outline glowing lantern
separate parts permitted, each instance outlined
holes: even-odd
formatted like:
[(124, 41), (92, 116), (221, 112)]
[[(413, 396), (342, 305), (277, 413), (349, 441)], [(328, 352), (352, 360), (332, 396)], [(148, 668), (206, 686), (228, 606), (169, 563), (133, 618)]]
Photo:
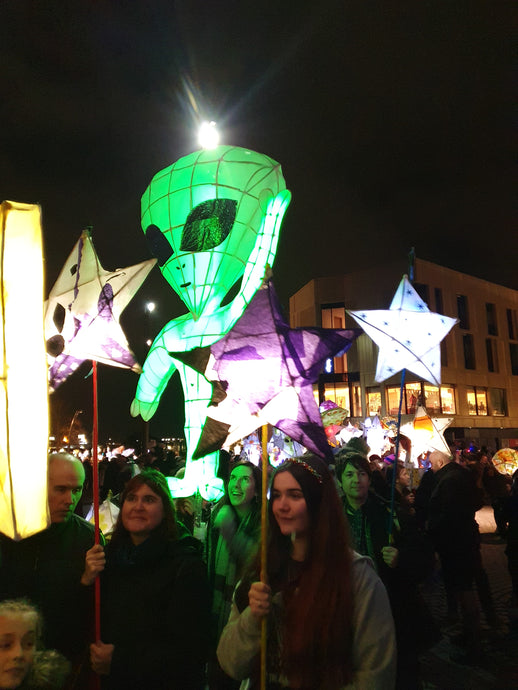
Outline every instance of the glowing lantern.
[(87, 359), (140, 372), (140, 368), (129, 346), (119, 322), (120, 315), (156, 263), (153, 258), (135, 265), (114, 271), (107, 271), (102, 267), (94, 247), (90, 232), (85, 230), (73, 249), (51, 291), (46, 305), (45, 330), (49, 360), (49, 380), (52, 391), (60, 385)]
[[(47, 501), (48, 392), (46, 356), (43, 323), (43, 266), (40, 207), (33, 205), (6, 201), (1, 204), (1, 271), (2, 389), (0, 400), (2, 424), (0, 428), (0, 528), (3, 533), (16, 540), (29, 536), (48, 527)], [(30, 276), (31, 289), (27, 290), (27, 276)], [(30, 452), (26, 444), (30, 435)]]
[(274, 426), (309, 450), (323, 457), (331, 455), (322, 425), (322, 421), (312, 388), (329, 357), (347, 351), (361, 331), (317, 328), (291, 328), (283, 315), (273, 284), (270, 280), (256, 294), (241, 318), (229, 333), (212, 346), (185, 353), (170, 353), (202, 373), (213, 385), (213, 394), (201, 437), (193, 457), (198, 458), (224, 445), (231, 445), (266, 423)]
[[(230, 330), (262, 283), (267, 267), (273, 265), (282, 218), (290, 200), (279, 164), (265, 155), (237, 147), (220, 146), (212, 150), (197, 151), (156, 174), (142, 198), (142, 227), (164, 277), (190, 312), (166, 324), (150, 348), (131, 408), (131, 415), (150, 419), (171, 376), (178, 369), (185, 394), (185, 430), (187, 449), (185, 478), (170, 483), (174, 495), (191, 495), (198, 487), (205, 498), (214, 499), (221, 493), (222, 483), (216, 476), (218, 453), (213, 453), (194, 463), (191, 456), (198, 443), (212, 393), (211, 384), (198, 372), (191, 369), (169, 353), (188, 352), (196, 348), (213, 344)], [(222, 307), (226, 295), (238, 283), (237, 295)]]
[(426, 410), (423, 406), (418, 406), (413, 421), (401, 426), (400, 433), (410, 439), (411, 443), (411, 461), (417, 465), (417, 458), (424, 453), (429, 451), (438, 450), (449, 455), (450, 453), (449, 447), (444, 437), (444, 431), (452, 422), (453, 418), (433, 418), (429, 416)]
[(377, 455), (382, 456), (386, 446), (386, 433), (382, 426), (380, 416), (376, 415), (372, 417), (367, 417), (364, 421), (364, 435), (369, 448), (369, 455)]
[(436, 386), (440, 385), (441, 377), (440, 343), (458, 320), (431, 312), (428, 307), (412, 286), (407, 277), (403, 276), (390, 306), (389, 310), (347, 311), (379, 347), (379, 352), (375, 380), (381, 382), (403, 369), (408, 369)]
[(496, 452), (492, 457), (491, 461), (494, 466), (500, 473), (511, 477), (517, 469), (518, 471), (518, 452), (516, 449), (508, 448), (504, 448)]

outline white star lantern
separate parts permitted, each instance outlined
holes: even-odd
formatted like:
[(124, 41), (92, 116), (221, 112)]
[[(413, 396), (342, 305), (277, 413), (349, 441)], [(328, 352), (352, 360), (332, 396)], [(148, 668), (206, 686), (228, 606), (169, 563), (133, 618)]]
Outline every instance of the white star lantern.
[(386, 434), (384, 429), (382, 428), (381, 421), (378, 415), (367, 417), (364, 421), (364, 435), (369, 448), (369, 457), (372, 455), (377, 455), (381, 457), (384, 453), (386, 445)]
[(424, 407), (418, 406), (414, 420), (401, 426), (400, 433), (410, 439), (411, 443), (411, 460), (417, 465), (417, 458), (425, 452), (437, 450), (449, 455), (450, 451), (447, 443), (444, 438), (444, 430), (453, 422), (452, 418), (431, 418)]
[(107, 271), (101, 266), (89, 232), (85, 230), (71, 253), (50, 293), (46, 306), (45, 323), (45, 333), (49, 362), (49, 385), (53, 391), (88, 358), (92, 360), (140, 372), (140, 368), (131, 350), (119, 322), (120, 315), (156, 263), (155, 258), (136, 265), (114, 271)]
[(381, 382), (402, 370), (407, 369), (436, 386), (441, 384), (441, 375), (440, 343), (458, 320), (432, 312), (417, 293), (405, 275), (401, 281), (390, 306), (389, 310), (347, 311), (379, 347), (379, 351), (375, 381)]

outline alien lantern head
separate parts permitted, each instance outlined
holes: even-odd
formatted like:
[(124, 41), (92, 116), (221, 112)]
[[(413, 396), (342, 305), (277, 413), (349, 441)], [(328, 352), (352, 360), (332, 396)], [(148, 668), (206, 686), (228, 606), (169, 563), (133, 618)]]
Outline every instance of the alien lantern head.
[(202, 314), (209, 314), (218, 308), (232, 286), (242, 277), (250, 257), (266, 262), (276, 250), (277, 235), (269, 233), (267, 217), (277, 196), (286, 188), (280, 164), (265, 155), (237, 147), (221, 146), (211, 150), (202, 150), (184, 157), (155, 175), (142, 198), (142, 226), (152, 252), (156, 256), (162, 274), (186, 305), (196, 320)]

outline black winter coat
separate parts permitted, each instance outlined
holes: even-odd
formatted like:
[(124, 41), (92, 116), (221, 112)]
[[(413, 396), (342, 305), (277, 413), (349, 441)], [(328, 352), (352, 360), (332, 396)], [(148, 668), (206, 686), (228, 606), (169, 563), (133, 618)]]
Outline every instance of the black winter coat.
[(115, 645), (110, 675), (103, 677), (103, 688), (131, 690), (197, 690), (203, 688), (209, 635), (210, 599), (205, 567), (202, 559), (200, 541), (188, 536), (171, 542), (154, 535), (138, 546), (129, 543), (107, 551), (107, 565), (101, 579), (102, 641)]

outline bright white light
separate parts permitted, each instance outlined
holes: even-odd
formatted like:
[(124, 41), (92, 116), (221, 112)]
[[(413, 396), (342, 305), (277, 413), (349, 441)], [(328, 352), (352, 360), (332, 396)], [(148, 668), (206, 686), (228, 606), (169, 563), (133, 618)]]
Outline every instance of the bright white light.
[(146, 304), (146, 310), (150, 313), (151, 313), (155, 310), (156, 306), (157, 305), (153, 302), (149, 302), (147, 303)]
[(217, 147), (219, 143), (220, 139), (219, 133), (216, 128), (216, 123), (213, 121), (209, 122), (203, 122), (200, 127), (198, 138), (200, 146), (206, 149), (212, 149)]

